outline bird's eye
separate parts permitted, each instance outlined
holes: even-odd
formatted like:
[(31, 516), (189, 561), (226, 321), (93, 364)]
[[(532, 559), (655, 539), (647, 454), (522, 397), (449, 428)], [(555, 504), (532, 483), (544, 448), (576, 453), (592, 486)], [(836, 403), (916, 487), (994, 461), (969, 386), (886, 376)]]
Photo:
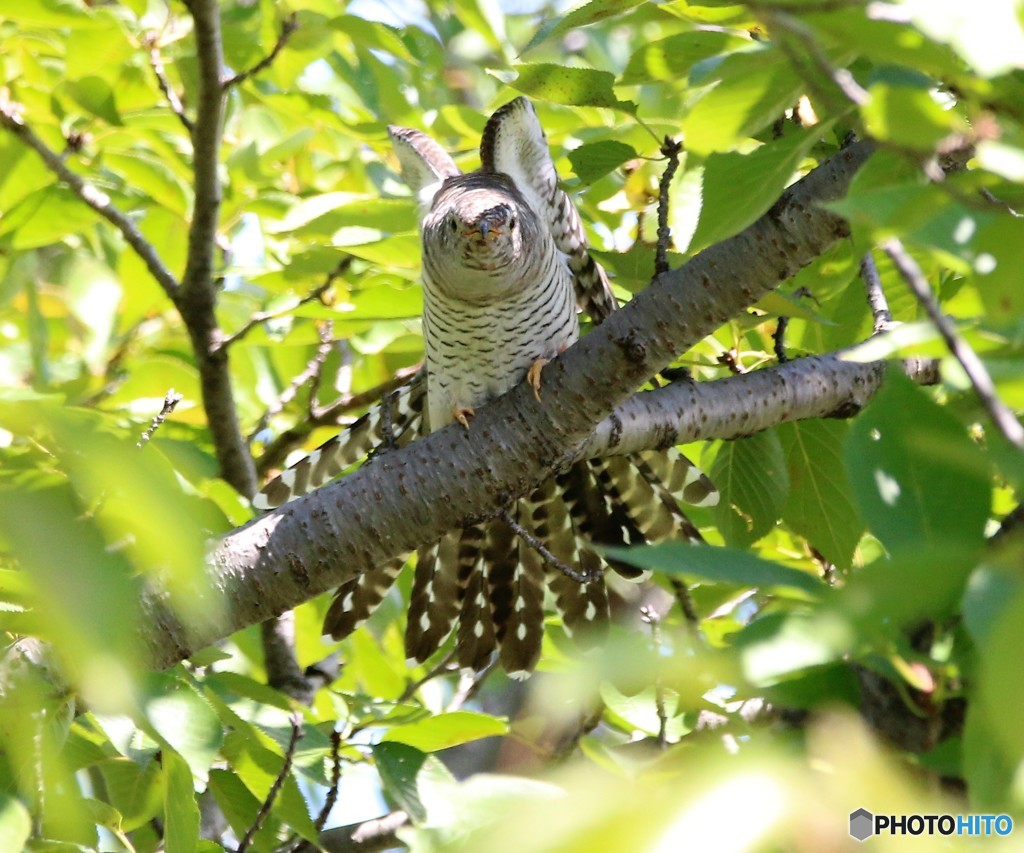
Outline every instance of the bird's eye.
[(511, 216), (509, 220), (509, 229), (511, 230), (515, 228), (517, 223), (515, 216)]
[(457, 231), (457, 222), (453, 215), (448, 218), (448, 223), (451, 230), (453, 232)]

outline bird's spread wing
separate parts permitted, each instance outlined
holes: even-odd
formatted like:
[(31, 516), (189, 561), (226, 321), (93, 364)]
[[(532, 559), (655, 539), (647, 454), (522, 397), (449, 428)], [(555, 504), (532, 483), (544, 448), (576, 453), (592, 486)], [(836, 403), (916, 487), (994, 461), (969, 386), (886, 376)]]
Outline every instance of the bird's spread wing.
[(530, 101), (522, 96), (498, 109), (487, 122), (481, 142), (481, 162), (483, 172), (501, 172), (512, 178), (520, 191), (547, 224), (558, 249), (564, 253), (575, 277), (577, 305), (596, 322), (602, 322), (617, 306), (604, 270), (590, 255), (584, 226), (571, 199), (558, 185), (558, 176), (550, 154), (545, 135)]
[(388, 126), (388, 133), (399, 161), (403, 179), (413, 192), (422, 211), (429, 208), (437, 191), (446, 178), (462, 173), (450, 155), (434, 140), (423, 132), (413, 129), (394, 126)]

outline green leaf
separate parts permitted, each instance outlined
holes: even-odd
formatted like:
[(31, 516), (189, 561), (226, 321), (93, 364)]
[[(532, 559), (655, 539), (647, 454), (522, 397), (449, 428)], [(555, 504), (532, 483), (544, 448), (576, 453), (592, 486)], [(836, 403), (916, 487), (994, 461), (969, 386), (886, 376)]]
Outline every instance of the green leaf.
[(682, 122), (687, 148), (698, 153), (731, 150), (740, 141), (754, 134), (774, 121), (795, 103), (804, 86), (800, 77), (779, 52), (768, 47), (731, 55), (712, 70), (712, 80), (693, 81), (707, 85), (717, 79), (718, 83), (703, 94)]
[(755, 221), (775, 203), (812, 147), (827, 129), (827, 125), (790, 135), (761, 146), (749, 154), (730, 153), (713, 153), (706, 159), (703, 178), (703, 203), (697, 228), (689, 247), (691, 251), (698, 251), (736, 234)]
[(541, 43), (561, 36), (573, 29), (597, 22), (612, 17), (618, 16), (640, 4), (643, 0), (591, 0), (584, 5), (573, 10), (559, 20), (550, 28), (542, 27), (535, 35), (523, 50), (522, 54), (527, 52)]
[(568, 106), (586, 106), (611, 108), (632, 115), (636, 113), (636, 104), (630, 101), (620, 101), (613, 92), (614, 75), (605, 71), (543, 63), (515, 65), (511, 68), (519, 76), (507, 81), (510, 86), (532, 97)]
[(103, 119), (109, 124), (117, 126), (122, 125), (122, 120), (117, 108), (114, 90), (106, 81), (97, 76), (90, 76), (76, 80), (70, 81), (65, 85), (69, 95), (77, 104), (89, 113)]
[(222, 743), (222, 730), (214, 708), (185, 681), (169, 676), (154, 676), (157, 681), (151, 696), (146, 700), (144, 708), (146, 718), (158, 738), (172, 747), (188, 765), (192, 774), (205, 783), (210, 766)]
[(70, 0), (0, 0), (0, 18), (6, 18), (26, 27), (68, 27), (86, 29), (102, 29), (108, 26), (105, 16), (97, 14), (88, 7)]
[[(609, 682), (603, 682), (600, 686), (600, 695), (609, 712), (609, 721), (629, 732), (638, 731), (651, 736), (658, 735), (661, 727), (657, 702), (658, 698), (658, 690), (653, 686), (648, 687), (636, 694), (626, 695)], [(678, 696), (672, 692), (663, 697), (664, 707), (667, 718), (665, 733), (669, 742), (676, 742), (686, 731), (683, 720), (678, 711)]]
[(616, 169), (624, 163), (639, 156), (633, 147), (615, 140), (603, 140), (585, 144), (569, 152), (568, 157), (575, 172), (586, 185), (592, 183)]
[(384, 789), (397, 804), (417, 821), (425, 820), (427, 815), (418, 790), (420, 773), (431, 757), (416, 748), (404, 744), (382, 742), (372, 748), (378, 772)]
[(980, 680), (978, 693), (979, 709), (1004, 752), (1005, 759), (1012, 766), (1018, 766), (1024, 755), (1024, 736), (1015, 714), (1006, 711), (1024, 706), (1024, 680), (1013, 676), (1018, 672), (1020, 650), (1024, 645), (1024, 592), (1018, 591), (1017, 595), (1009, 602), (993, 626), (980, 650)]
[(953, 416), (932, 401), (898, 370), (890, 370), (880, 391), (855, 421), (847, 440), (846, 458), (854, 495), (870, 528), (891, 553), (911, 553), (927, 546), (957, 545), (968, 548), (981, 546), (990, 505), (991, 486), (985, 457)]
[(789, 477), (781, 444), (776, 433), (769, 430), (745, 438), (723, 443), (708, 474), (721, 493), (722, 499), (714, 511), (717, 525), (727, 545), (738, 547), (748, 546), (769, 532), (780, 518), (789, 489)]
[(619, 85), (635, 85), (657, 81), (672, 82), (685, 79), (694, 65), (713, 56), (750, 45), (750, 41), (725, 32), (707, 31), (700, 30), (678, 34), (646, 44), (633, 54), (618, 81)]
[(434, 752), (460, 744), (488, 737), (505, 735), (508, 731), (508, 725), (505, 720), (484, 714), (466, 711), (440, 714), (412, 722), (392, 727), (383, 737), (382, 741), (401, 743), (414, 747), (423, 752)]
[(883, 637), (900, 638), (902, 630), (926, 620), (941, 621), (954, 614), (962, 599), (967, 582), (975, 563), (975, 553), (972, 549), (954, 546), (931, 546), (923, 542), (920, 548), (887, 557), (881, 557), (869, 565), (852, 573), (845, 587), (839, 590), (830, 605), (833, 613), (849, 622), (859, 636), (871, 638), (877, 644)]
[(797, 533), (802, 536), (829, 561), (842, 568), (849, 568), (854, 550), (864, 528), (850, 494), (850, 486), (842, 456), (843, 441), (849, 428), (840, 421), (813, 420), (781, 425), (777, 428), (789, 474), (790, 490), (783, 512), (783, 520)]
[(614, 558), (638, 567), (672, 575), (683, 575), (742, 586), (764, 588), (789, 588), (812, 596), (821, 595), (825, 588), (817, 577), (802, 571), (761, 559), (746, 551), (731, 548), (693, 545), (681, 541), (629, 548), (603, 548), (603, 552)]
[(31, 833), (31, 819), (27, 809), (21, 802), (5, 794), (0, 793), (0, 849), (13, 851), (22, 850)]
[[(131, 578), (131, 568), (123, 554), (111, 552), (96, 523), (65, 480), (52, 474), (26, 470), (0, 479), (0, 534), (33, 583), (40, 627), (75, 667), (88, 695), (107, 701), (125, 701), (128, 695), (136, 628), (137, 590)], [(0, 413), (0, 422), (9, 428), (15, 424)]]
[(59, 186), (51, 186), (28, 195), (0, 220), (0, 235), (13, 234), (11, 245), (17, 249), (30, 249), (57, 243), (68, 235), (77, 233), (95, 224), (98, 215), (69, 190)]
[(942, 108), (933, 98), (927, 89), (896, 85), (875, 84), (869, 90), (870, 100), (861, 110), (868, 131), (872, 137), (890, 142), (897, 146), (929, 152), (942, 140), (952, 133), (966, 131), (966, 126), (956, 113)]
[(194, 792), (192, 774), (187, 763), (171, 749), (162, 751), (161, 759), (164, 769), (165, 780), (164, 805), (165, 842), (168, 853), (195, 853), (199, 838), (200, 814)]
[(106, 795), (122, 816), (122, 830), (130, 832), (145, 824), (159, 814), (163, 806), (164, 796), (163, 771), (159, 761), (149, 760), (142, 769), (136, 762), (127, 758), (119, 757), (105, 760), (97, 765), (106, 787)]
[(856, 636), (846, 619), (826, 611), (816, 617), (797, 613), (770, 613), (750, 623), (735, 637), (734, 644), (739, 652), (745, 676), (755, 685), (772, 685), (839, 660), (855, 646)]
[[(253, 823), (262, 803), (248, 789), (235, 773), (229, 770), (214, 768), (209, 775), (209, 789), (237, 837), (241, 838)], [(257, 850), (273, 849), (279, 821), (271, 813), (255, 836), (255, 846)]]
[(354, 15), (341, 15), (332, 19), (330, 23), (331, 28), (342, 31), (359, 45), (388, 53), (398, 59), (412, 63), (416, 61), (402, 40), (400, 30), (379, 22), (365, 19)]

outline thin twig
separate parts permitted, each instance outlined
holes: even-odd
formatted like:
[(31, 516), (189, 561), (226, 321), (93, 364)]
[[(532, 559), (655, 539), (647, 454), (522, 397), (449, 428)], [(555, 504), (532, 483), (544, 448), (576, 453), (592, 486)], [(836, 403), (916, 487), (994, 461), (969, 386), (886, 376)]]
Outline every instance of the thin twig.
[(419, 679), (409, 683), (402, 693), (396, 700), (396, 704), (402, 704), (410, 700), (420, 688), (433, 679), (450, 671), (450, 665), (455, 656), (455, 651), (452, 650), (444, 656), (440, 662)]
[[(665, 705), (665, 690), (662, 680), (659, 676), (655, 681), (655, 699), (656, 711), (659, 722), (657, 741), (659, 748), (664, 749), (668, 747), (668, 717)], [(652, 642), (655, 648), (655, 655), (660, 656), (663, 644), (660, 622), (658, 615), (652, 608), (644, 606), (640, 612), (641, 619), (650, 626)]]
[(970, 380), (982, 404), (1003, 436), (1017, 448), (1024, 450), (1024, 429), (1009, 408), (999, 399), (992, 380), (979, 357), (957, 333), (952, 323), (942, 312), (929, 283), (920, 268), (897, 238), (893, 238), (882, 243), (882, 249), (888, 254), (937, 329), (951, 352), (960, 364)]
[[(818, 43), (809, 27), (793, 15), (778, 9), (752, 4), (752, 8), (775, 30), (791, 34), (803, 46), (812, 63), (838, 88), (845, 98), (857, 106), (864, 106), (870, 99), (870, 95), (856, 80), (848, 69), (835, 67)], [(782, 38), (780, 46), (798, 65), (802, 64)], [(810, 87), (814, 85), (814, 75), (805, 74), (805, 80)]]
[(282, 22), (280, 33), (270, 53), (250, 68), (226, 79), (222, 83), (224, 90), (236, 86), (250, 77), (263, 71), (271, 65), (285, 46), (293, 33), (298, 27), (297, 14), (291, 13)]
[(671, 577), (669, 581), (673, 591), (675, 599), (679, 606), (685, 620), (688, 626), (694, 634), (699, 633), (700, 622), (700, 618), (689, 590), (684, 582), (675, 577)]
[(319, 325), (318, 332), (320, 339), (320, 343), (313, 358), (309, 361), (304, 369), (292, 379), (289, 385), (265, 411), (248, 437), (249, 444), (266, 427), (270, 419), (282, 411), (284, 407), (294, 399), (300, 388), (320, 375), (327, 358), (333, 346), (332, 324), (329, 320)]
[(252, 843), (256, 834), (261, 828), (272, 807), (274, 802), (290, 771), (293, 761), (295, 749), (301, 733), (301, 718), (297, 712), (292, 715), (291, 722), (291, 734), (281, 769), (271, 786), (253, 822), (248, 829), (236, 849), (236, 853), (244, 853)]
[(150, 425), (141, 435), (136, 447), (141, 448), (151, 439), (153, 435), (166, 419), (174, 410), (178, 404), (183, 399), (183, 395), (176, 393), (172, 387), (166, 393), (161, 410), (152, 420)]
[(46, 145), (26, 123), (17, 104), (0, 97), (0, 124), (35, 151), (49, 169), (87, 205), (108, 221), (119, 231), (172, 301), (176, 301), (179, 295), (179, 282), (161, 260), (152, 244), (148, 242), (129, 217), (114, 206), (109, 196), (68, 168), (60, 156)]
[(394, 431), (393, 416), (393, 410), (398, 390), (397, 388), (387, 394), (380, 403), (380, 424), (382, 436), (382, 443), (370, 449), (366, 457), (366, 464), (370, 464), (380, 456), (397, 448), (397, 443)]
[(509, 525), (513, 532), (522, 539), (539, 554), (544, 562), (571, 579), (583, 584), (592, 583), (600, 580), (604, 573), (601, 569), (585, 572), (581, 572), (559, 559), (546, 547), (542, 541), (527, 530), (514, 519), (508, 510), (500, 510), (494, 515)]
[(785, 335), (790, 319), (788, 316), (780, 316), (778, 319), (776, 329), (773, 335), (773, 347), (778, 363), (782, 364), (790, 361), (785, 348)]
[(668, 247), (671, 240), (671, 230), (668, 222), (669, 214), (669, 192), (673, 178), (679, 166), (679, 156), (683, 145), (678, 141), (666, 136), (661, 147), (661, 153), (669, 159), (659, 182), (658, 217), (657, 242), (655, 261), (655, 276), (669, 271), (669, 265), (667, 257)]
[(318, 832), (322, 830), (337, 801), (341, 776), (341, 763), (339, 755), (342, 738), (342, 733), (336, 729), (331, 732), (331, 784), (326, 794), (324, 804), (317, 817), (314, 824)]
[(154, 34), (148, 40), (150, 64), (156, 78), (159, 87), (166, 99), (172, 111), (190, 134), (194, 131), (194, 124), (187, 114), (183, 103), (167, 76), (156, 35)]
[(358, 393), (345, 395), (325, 407), (312, 407), (309, 416), (283, 432), (267, 445), (257, 465), (259, 471), (262, 475), (273, 468), (279, 467), (292, 449), (306, 439), (310, 432), (317, 427), (337, 424), (343, 415), (362, 408), (381, 400), (384, 396), (405, 384), (420, 371), (421, 365), (417, 364), (397, 371), (394, 376), (374, 387)]
[(274, 311), (257, 312), (252, 315), (240, 329), (225, 338), (217, 345), (217, 349), (226, 349), (250, 333), (256, 326), (271, 320), (286, 316), (297, 308), (320, 298), (351, 265), (352, 257), (346, 255), (327, 276), (323, 281), (304, 296), (294, 305)]
[(877, 266), (869, 250), (863, 257), (860, 269), (866, 290), (868, 304), (871, 309), (873, 318), (873, 333), (877, 335), (892, 328), (894, 323), (887, 299), (883, 290)]

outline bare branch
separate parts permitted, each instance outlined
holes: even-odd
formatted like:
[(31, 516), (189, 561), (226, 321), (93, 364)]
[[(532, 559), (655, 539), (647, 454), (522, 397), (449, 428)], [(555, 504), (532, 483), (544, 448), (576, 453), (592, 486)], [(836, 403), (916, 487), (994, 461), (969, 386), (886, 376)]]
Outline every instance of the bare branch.
[(257, 326), (270, 320), (286, 316), (297, 308), (310, 302), (317, 300), (332, 286), (335, 281), (349, 269), (352, 263), (352, 256), (345, 256), (325, 278), (322, 282), (306, 294), (294, 305), (272, 312), (255, 312), (240, 329), (217, 343), (216, 349), (223, 349), (228, 347), (243, 338)]
[(318, 685), (317, 681), (306, 677), (299, 665), (295, 653), (295, 635), (294, 612), (288, 611), (279, 616), (264, 621), (261, 625), (261, 640), (264, 653), (264, 662), (269, 686), (281, 691), (304, 705), (311, 705)]
[(604, 574), (602, 570), (596, 570), (592, 572), (581, 572), (559, 559), (545, 546), (543, 542), (517, 522), (507, 510), (503, 508), (495, 516), (506, 523), (518, 537), (524, 540), (530, 547), (534, 549), (546, 564), (573, 580), (582, 584), (595, 582), (601, 579)]
[(868, 303), (871, 309), (873, 317), (873, 333), (879, 334), (892, 328), (894, 324), (887, 300), (882, 287), (878, 270), (870, 251), (863, 256), (860, 269), (865, 285)]
[(297, 394), (299, 389), (308, 382), (311, 382), (320, 375), (324, 365), (333, 345), (331, 334), (332, 330), (332, 323), (328, 321), (320, 325), (318, 331), (320, 338), (320, 343), (313, 358), (309, 361), (304, 369), (292, 379), (289, 385), (267, 409), (260, 418), (248, 439), (250, 443), (267, 425), (272, 417), (279, 413)]
[(156, 78), (159, 88), (164, 95), (172, 111), (178, 118), (181, 123), (191, 135), (194, 130), (194, 124), (186, 113), (183, 103), (167, 76), (156, 34), (153, 34), (148, 40), (150, 64)]
[(170, 299), (176, 303), (179, 297), (179, 282), (161, 260), (153, 246), (147, 241), (129, 217), (113, 205), (109, 196), (68, 168), (61, 156), (47, 146), (26, 123), (17, 105), (0, 97), (0, 125), (7, 129), (38, 154), (48, 168), (86, 204), (114, 226), (139, 257)]
[(339, 753), (342, 740), (342, 735), (340, 731), (334, 729), (331, 733), (331, 783), (325, 798), (324, 804), (314, 824), (318, 831), (322, 830), (337, 801), (341, 776), (341, 762)]
[(319, 841), (321, 848), (328, 853), (378, 853), (398, 846), (397, 831), (409, 824), (410, 820), (406, 812), (399, 810), (375, 819), (358, 824), (334, 828), (321, 833)]
[(221, 196), (221, 186), (218, 171), (223, 115), (224, 96), (220, 83), (223, 60), (219, 9), (216, 0), (192, 0), (187, 4), (193, 18), (198, 68), (198, 101), (192, 136), (194, 158), (194, 211), (188, 237), (188, 253), (182, 285), (184, 290), (192, 292), (210, 290), (209, 303), (213, 301), (212, 288), (213, 264)]
[(668, 221), (670, 204), (669, 199), (669, 193), (672, 181), (679, 165), (679, 155), (682, 149), (681, 143), (671, 138), (666, 136), (661, 147), (661, 153), (669, 160), (659, 182), (658, 215), (658, 222), (655, 267), (654, 272), (656, 276), (668, 271), (669, 265), (667, 258), (668, 247), (671, 240), (671, 231)]
[(282, 23), (279, 36), (269, 54), (249, 69), (234, 75), (224, 80), (222, 84), (225, 90), (242, 82), (252, 76), (261, 72), (270, 66), (287, 43), (293, 33), (298, 27), (297, 14), (291, 13)]
[(142, 433), (136, 446), (141, 448), (151, 439), (153, 435), (184, 397), (177, 393), (171, 387), (166, 394), (160, 412), (153, 418), (149, 427)]
[(786, 352), (785, 345), (785, 336), (789, 322), (789, 316), (780, 316), (778, 319), (776, 329), (773, 335), (773, 349), (777, 359), (780, 364), (787, 362), (789, 358)]
[[(861, 409), (879, 389), (890, 363), (845, 360), (853, 353), (838, 353), (797, 359), (775, 366), (709, 382), (677, 382), (658, 389), (639, 393), (617, 409), (614, 417), (600, 423), (579, 450), (578, 458), (590, 458), (629, 453), (710, 438), (730, 439), (750, 435), (782, 423), (812, 418), (852, 415)], [(935, 384), (939, 380), (938, 362), (931, 359), (911, 359), (901, 364), (906, 375), (918, 384)]]
[(218, 348), (223, 336), (215, 316), (217, 294), (213, 278), (219, 214), (222, 191), (218, 172), (224, 100), (221, 78), (223, 63), (218, 0), (186, 0), (192, 16), (198, 68), (198, 90), (196, 114), (192, 133), (194, 184), (194, 210), (189, 229), (186, 265), (177, 305), (188, 330), (199, 372), (202, 398), (222, 477), (244, 496), (251, 497), (257, 490), (256, 470), (240, 427), (232, 388), (227, 353)]
[(271, 786), (253, 822), (248, 829), (236, 849), (236, 853), (244, 853), (252, 843), (256, 834), (260, 830), (274, 803), (285, 780), (290, 772), (294, 756), (295, 748), (301, 734), (301, 717), (296, 713), (292, 715), (291, 726), (291, 736), (284, 757), (281, 769)]
[[(660, 749), (666, 749), (668, 745), (668, 717), (665, 704), (666, 696), (663, 681), (659, 676), (655, 683), (655, 699), (656, 711), (659, 722), (659, 728), (657, 736), (657, 744)], [(652, 643), (656, 649), (656, 654), (660, 656), (663, 643), (659, 614), (652, 608), (645, 606), (641, 610), (641, 619), (650, 626)]]
[[(794, 37), (802, 46), (818, 71), (833, 83), (848, 101), (857, 106), (864, 106), (870, 99), (869, 94), (856, 80), (848, 69), (835, 67), (818, 42), (810, 28), (795, 16), (779, 9), (778, 6), (751, 4), (752, 9), (764, 18), (766, 22), (773, 30), (786, 33)], [(780, 39), (779, 45), (799, 69), (803, 64), (787, 44), (785, 39)], [(819, 88), (813, 74), (804, 74), (805, 81), (809, 87)], [(819, 91), (826, 101), (831, 100), (826, 92)]]
[(397, 371), (395, 375), (379, 385), (355, 394), (347, 394), (325, 407), (312, 407), (309, 417), (283, 432), (267, 446), (259, 460), (258, 469), (261, 474), (280, 466), (289, 452), (304, 440), (314, 428), (329, 425), (336, 425), (342, 416), (378, 402), (395, 390), (405, 384), (421, 370), (421, 365), (417, 364)]
[(973, 350), (957, 333), (953, 324), (943, 313), (923, 272), (898, 239), (893, 238), (882, 244), (882, 248), (890, 257), (946, 343), (950, 351), (961, 365), (971, 382), (982, 404), (999, 430), (1009, 442), (1018, 448), (1024, 450), (1024, 429), (1011, 411), (999, 398), (993, 383), (981, 360)]

